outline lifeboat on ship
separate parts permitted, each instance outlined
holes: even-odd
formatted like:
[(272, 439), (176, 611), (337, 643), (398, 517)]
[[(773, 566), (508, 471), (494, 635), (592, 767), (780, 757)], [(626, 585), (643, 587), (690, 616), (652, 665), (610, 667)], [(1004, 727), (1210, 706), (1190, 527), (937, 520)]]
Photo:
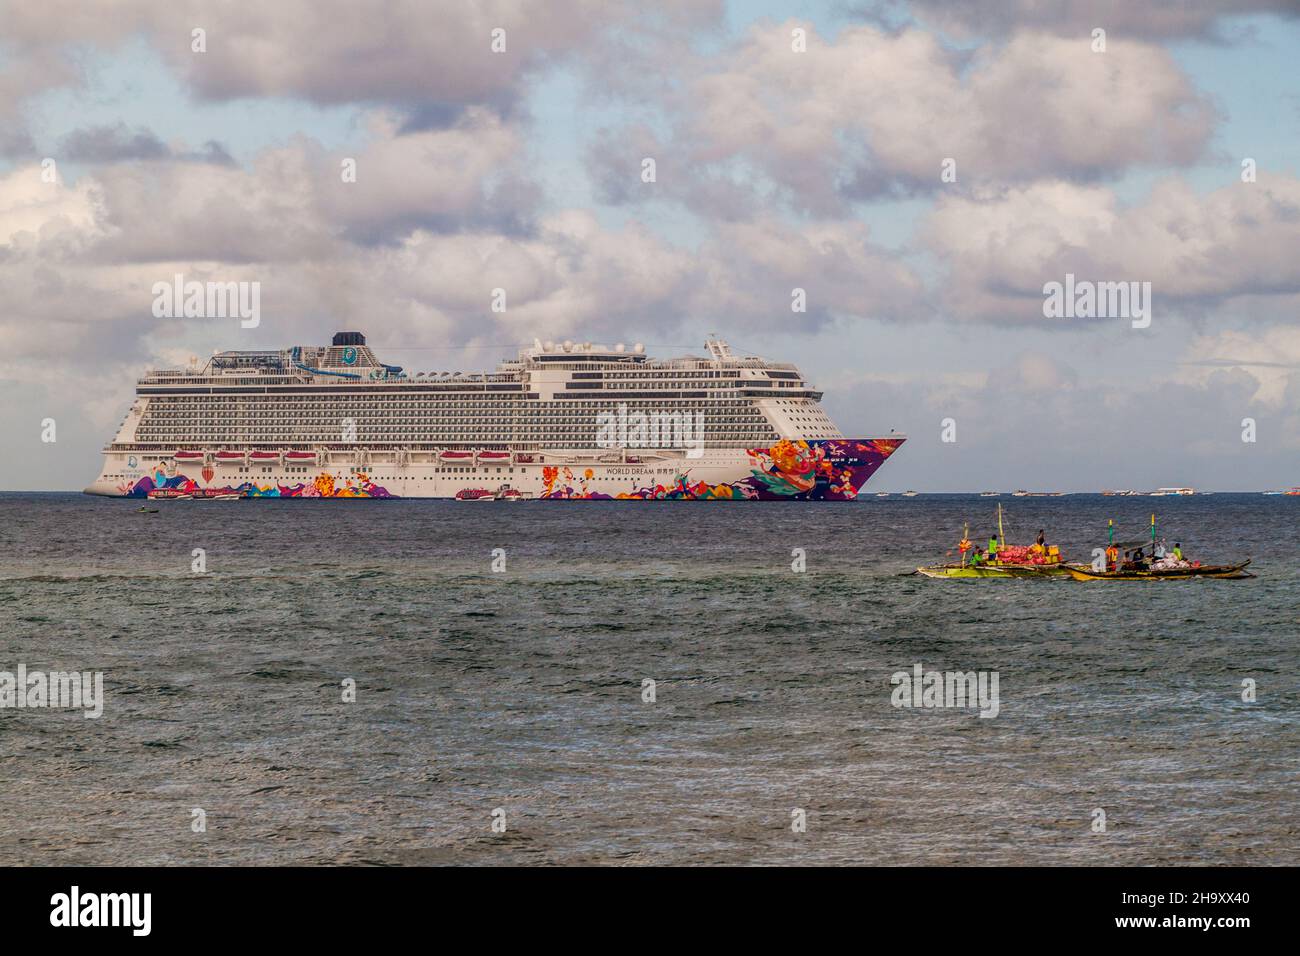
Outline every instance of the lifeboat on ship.
[(215, 458), (219, 461), (227, 462), (242, 461), (246, 460), (246, 453), (234, 451), (220, 451), (215, 454)]
[(251, 460), (261, 462), (279, 462), (281, 458), (281, 453), (270, 451), (254, 451), (249, 456)]
[(299, 464), (313, 463), (317, 463), (319, 459), (317, 453), (313, 452), (295, 451), (288, 451), (284, 456), (287, 462)]
[(174, 459), (180, 461), (191, 461), (202, 460), (204, 457), (204, 453), (200, 451), (181, 451), (179, 450), (174, 453)]
[(511, 454), (507, 452), (489, 451), (483, 451), (478, 454), (479, 460), (492, 461), (505, 461), (511, 459)]
[(438, 454), (439, 459), (444, 461), (461, 462), (472, 461), (475, 456), (473, 452), (461, 451), (443, 451)]

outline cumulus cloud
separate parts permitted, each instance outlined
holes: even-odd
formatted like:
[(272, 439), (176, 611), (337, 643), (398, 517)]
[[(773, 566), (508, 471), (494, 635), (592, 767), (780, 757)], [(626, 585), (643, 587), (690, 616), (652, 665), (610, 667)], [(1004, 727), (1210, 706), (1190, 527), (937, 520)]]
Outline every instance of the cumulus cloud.
[[(1112, 39), (1104, 56), (1092, 52), (1086, 38), (1064, 38), (1042, 33), (1018, 33), (1005, 43), (983, 46), (969, 56), (946, 47), (933, 35), (916, 29), (893, 33), (867, 26), (851, 27), (824, 41), (805, 23), (756, 26), (742, 43), (689, 80), (688, 92), (668, 107), (675, 129), (671, 141), (662, 142), (643, 125), (600, 136), (589, 153), (594, 175), (609, 202), (646, 197), (629, 176), (639, 152), (691, 174), (661, 179), (666, 193), (699, 206), (702, 171), (738, 165), (758, 175), (751, 199), (769, 182), (795, 208), (825, 214), (844, 211), (849, 200), (946, 188), (939, 175), (945, 159), (955, 160), (958, 189), (974, 184), (1010, 184), (1043, 178), (1094, 179), (1135, 166), (1191, 163), (1201, 155), (1215, 127), (1216, 112), (1164, 49), (1125, 39)], [(808, 52), (792, 52), (792, 30), (808, 30)], [(724, 190), (738, 186), (735, 177), (718, 175)]]
[(941, 290), (948, 310), (956, 316), (1001, 321), (1042, 321), (1043, 285), (1071, 274), (1085, 280), (1150, 282), (1156, 309), (1196, 313), (1238, 297), (1274, 297), (1280, 301), (1267, 315), (1300, 302), (1300, 265), (1293, 253), (1300, 244), (1300, 181), (1288, 176), (1260, 174), (1257, 183), (1235, 182), (1203, 196), (1178, 177), (1159, 181), (1145, 200), (1126, 208), (1110, 189), (1059, 182), (1042, 183), (976, 196), (941, 197), (923, 227), (923, 240), (949, 271)]
[[(323, 178), (318, 187), (322, 216), (342, 226), (348, 235), (362, 241), (387, 241), (418, 228), (447, 232), (489, 226), (501, 232), (520, 232), (529, 222), (541, 195), (524, 167), (525, 143), (519, 128), (504, 122), (496, 114), (481, 108), (471, 108), (451, 127), (407, 132), (397, 117), (387, 113), (374, 114), (369, 121), (370, 143), (358, 156), (319, 157)], [(356, 159), (355, 182), (345, 182), (341, 171), (344, 160)]]
[[(22, 167), (0, 180), (0, 284), (13, 291), (1, 324), (12, 337), (11, 357), (54, 354), (46, 332), (56, 324), (68, 339), (102, 344), (64, 359), (100, 363), (112, 356), (142, 360), (192, 331), (184, 321), (152, 318), (152, 285), (181, 273), (192, 280), (261, 282), (266, 345), (316, 340), (333, 328), (376, 316), (389, 335), (410, 341), (461, 342), (492, 333), (514, 341), (543, 337), (628, 337), (675, 330), (713, 314), (754, 329), (810, 328), (840, 320), (914, 313), (924, 288), (918, 277), (873, 243), (864, 224), (836, 220), (792, 223), (771, 219), (726, 225), (695, 248), (674, 244), (636, 221), (612, 229), (584, 210), (537, 212), (526, 230), (502, 230), (493, 213), (478, 214), (484, 195), (517, 149), (512, 131), (486, 112), (475, 126), (402, 135), (389, 115), (373, 116), (371, 144), (357, 155), (357, 183), (340, 182), (338, 158), (303, 136), (258, 154), (248, 168), (163, 160), (105, 165), (71, 185), (41, 182), (39, 166)], [(411, 223), (411, 208), (432, 221), (457, 220), (455, 231)], [(494, 288), (506, 290), (507, 312), (497, 315), (488, 309)], [(792, 290), (803, 288), (808, 312), (792, 311)]]
[(1145, 0), (1139, 3), (1128, 0), (910, 0), (907, 6), (922, 22), (959, 35), (991, 36), (1019, 29), (1030, 29), (1077, 36), (1089, 34), (1093, 28), (1105, 28), (1108, 34), (1130, 36), (1153, 40), (1188, 37), (1223, 38), (1225, 18), (1257, 14), (1300, 15), (1300, 10), (1293, 0), (1198, 0), (1190, 3), (1185, 0)]
[[(75, 0), (46, 0), (38, 6), (18, 0), (0, 0), (0, 64), (0, 148), (15, 154), (29, 149), (32, 142), (20, 123), (22, 101), (37, 92), (87, 81), (83, 52), (89, 47), (111, 52), (129, 39), (144, 37), (198, 99), (221, 100), (256, 97), (292, 97), (320, 104), (386, 105), (406, 111), (414, 129), (453, 123), (465, 107), (489, 106), (504, 114), (515, 109), (527, 78), (558, 63), (610, 47), (612, 37), (653, 22), (671, 27), (717, 19), (722, 8), (718, 1), (667, 0), (648, 15), (638, 3), (597, 0), (351, 0), (345, 3), (287, 0), (261, 4), (215, 4), (201, 0), (109, 0), (91, 5)], [(193, 30), (204, 30), (205, 53), (192, 50)], [(493, 48), (496, 30), (504, 31), (503, 41)]]

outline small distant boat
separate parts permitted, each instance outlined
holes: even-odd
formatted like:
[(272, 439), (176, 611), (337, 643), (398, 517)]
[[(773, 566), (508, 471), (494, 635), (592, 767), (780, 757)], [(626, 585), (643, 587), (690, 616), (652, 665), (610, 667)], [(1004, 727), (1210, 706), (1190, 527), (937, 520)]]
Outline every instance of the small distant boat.
[(877, 498), (886, 498), (890, 497), (890, 492), (878, 492), (876, 495)]
[(1023, 490), (1017, 490), (1012, 493), (1014, 497), (1026, 497), (1030, 496), (1030, 492)]
[(902, 493), (902, 497), (914, 497), (919, 496), (917, 492), (913, 490), (908, 490)]
[(1088, 565), (1065, 565), (1065, 571), (1077, 581), (1103, 580), (1183, 580), (1200, 577), (1219, 579), (1245, 579), (1257, 577), (1244, 569), (1252, 562), (1248, 560), (1234, 565), (1203, 565), (1184, 568), (1106, 571), (1097, 571)]
[(999, 497), (1000, 493), (992, 491), (988, 491), (980, 493), (980, 497)]
[(1284, 493), (1285, 495), (1290, 496), (1300, 496), (1300, 487), (1293, 487)]
[(1196, 494), (1194, 489), (1189, 487), (1163, 487), (1151, 492), (1150, 496), (1188, 496)]
[(462, 489), (455, 494), (455, 500), (460, 501), (490, 501), (494, 500), (494, 496), (492, 492), (487, 489)]

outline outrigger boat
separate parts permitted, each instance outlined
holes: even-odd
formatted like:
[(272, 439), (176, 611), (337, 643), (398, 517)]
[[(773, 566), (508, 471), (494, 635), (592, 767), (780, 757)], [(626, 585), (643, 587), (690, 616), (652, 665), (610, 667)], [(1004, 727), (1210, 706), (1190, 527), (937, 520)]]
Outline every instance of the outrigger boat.
[[(915, 573), (934, 578), (1031, 578), (1068, 576), (1067, 567), (1063, 562), (1056, 546), (1041, 549), (1036, 546), (1011, 546), (1003, 544), (999, 549), (997, 559), (978, 563), (968, 562), (965, 556), (971, 545), (967, 524), (957, 550), (962, 554), (962, 563), (917, 567)], [(1000, 503), (998, 509), (998, 541), (1005, 541)]]
[(1072, 578), (1079, 581), (1102, 580), (1184, 580), (1199, 577), (1222, 579), (1248, 579), (1257, 576), (1244, 570), (1252, 561), (1247, 560), (1236, 565), (1196, 565), (1186, 568), (1105, 571), (1097, 571), (1086, 565), (1068, 565), (1064, 568)]
[[(1142, 542), (1114, 543), (1114, 520), (1108, 521), (1108, 545), (1105, 558), (1092, 565), (1074, 564), (1066, 566), (1065, 570), (1076, 581), (1102, 580), (1185, 580), (1193, 578), (1246, 579), (1257, 577), (1244, 569), (1252, 563), (1250, 559), (1234, 564), (1218, 565), (1203, 565), (1199, 561), (1193, 562), (1182, 559), (1178, 544), (1172, 554), (1163, 551), (1163, 541), (1158, 551), (1156, 539), (1156, 517), (1152, 513), (1150, 542), (1153, 555), (1160, 553), (1147, 565), (1138, 567), (1145, 558), (1141, 550)], [(1122, 548), (1127, 556), (1136, 547), (1138, 561), (1119, 561), (1119, 553)]]

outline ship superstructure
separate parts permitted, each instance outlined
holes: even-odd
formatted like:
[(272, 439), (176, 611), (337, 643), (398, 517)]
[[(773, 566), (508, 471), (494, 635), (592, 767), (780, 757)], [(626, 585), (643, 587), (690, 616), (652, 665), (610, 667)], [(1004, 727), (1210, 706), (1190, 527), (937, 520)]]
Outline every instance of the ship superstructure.
[(413, 374), (379, 360), (359, 331), (335, 333), (331, 345), (216, 353), (203, 366), (149, 372), (138, 381), (135, 400), (105, 455), (103, 474), (86, 490), (95, 494), (141, 496), (348, 497), (575, 498), (851, 499), (904, 439), (902, 435), (864, 439), (845, 438), (820, 408), (820, 395), (793, 365), (737, 355), (720, 339), (706, 342), (707, 356), (655, 360), (640, 346), (536, 342), (489, 373), (435, 372)]

